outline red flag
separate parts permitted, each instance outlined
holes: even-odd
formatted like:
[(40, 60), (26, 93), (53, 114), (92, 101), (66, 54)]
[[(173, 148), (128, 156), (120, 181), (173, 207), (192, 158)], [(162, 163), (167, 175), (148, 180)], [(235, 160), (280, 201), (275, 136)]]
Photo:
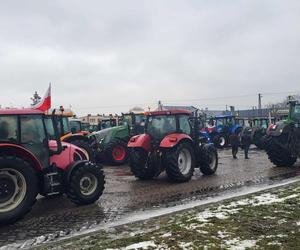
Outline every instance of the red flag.
[(38, 103), (32, 106), (33, 109), (37, 109), (42, 111), (44, 112), (51, 108), (51, 84), (49, 84), (49, 87), (43, 99)]

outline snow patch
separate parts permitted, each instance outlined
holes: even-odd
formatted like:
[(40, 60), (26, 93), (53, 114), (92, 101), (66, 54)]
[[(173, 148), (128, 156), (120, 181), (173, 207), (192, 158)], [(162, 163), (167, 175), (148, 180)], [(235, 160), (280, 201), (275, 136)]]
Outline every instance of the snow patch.
[(157, 247), (157, 245), (153, 242), (155, 241), (146, 241), (144, 242), (136, 243), (128, 246), (123, 249), (127, 250), (142, 249), (147, 249), (149, 247)]
[(191, 242), (188, 243), (182, 242), (179, 244), (180, 249), (184, 250), (188, 250), (193, 249), (192, 244)]
[(247, 248), (254, 248), (256, 245), (257, 240), (241, 240), (236, 238), (234, 239), (225, 241), (225, 243), (228, 249), (233, 250), (243, 250)]
[(167, 238), (172, 236), (172, 234), (173, 233), (169, 232), (164, 234), (160, 237), (164, 238)]
[(217, 211), (211, 211), (208, 209), (207, 209), (202, 212), (198, 214), (197, 219), (201, 222), (208, 222), (209, 220), (210, 219), (216, 217), (214, 218), (223, 219), (227, 219), (228, 217), (226, 213), (225, 212)]

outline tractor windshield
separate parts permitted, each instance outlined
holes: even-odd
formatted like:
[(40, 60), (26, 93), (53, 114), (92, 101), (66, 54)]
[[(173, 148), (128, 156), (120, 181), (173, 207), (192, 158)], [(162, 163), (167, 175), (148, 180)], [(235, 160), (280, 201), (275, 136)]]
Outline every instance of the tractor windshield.
[(71, 131), (75, 133), (80, 131), (82, 130), (81, 127), (81, 122), (79, 121), (70, 121), (70, 125)]
[(43, 143), (46, 138), (45, 130), (43, 120), (40, 116), (29, 115), (27, 116), (21, 116), (21, 143), (26, 144), (36, 144)]
[(90, 124), (88, 123), (82, 123), (82, 130), (85, 131), (89, 131), (90, 129)]
[(68, 117), (62, 117), (61, 121), (62, 123), (63, 134), (67, 134), (71, 132), (70, 124), (69, 121)]
[(18, 127), (17, 116), (13, 116), (11, 115), (9, 116), (0, 116), (0, 141), (5, 142), (17, 142), (18, 140)]
[(292, 120), (297, 121), (295, 122), (300, 122), (300, 104), (294, 106), (292, 106), (291, 111), (291, 115), (290, 115)]
[(132, 126), (133, 122), (132, 119), (132, 115), (130, 114), (124, 114), (121, 119), (120, 124), (126, 126)]
[[(55, 132), (53, 122), (51, 117), (50, 116), (46, 116), (45, 119), (44, 119), (47, 132), (49, 139), (54, 140), (55, 140)], [(58, 128), (59, 130), (59, 125)]]
[(164, 115), (158, 116), (152, 116), (148, 117), (147, 124), (147, 133), (153, 137), (155, 139), (160, 139), (164, 137), (165, 135), (176, 132), (176, 119), (174, 115), (167, 115), (169, 116)]
[(261, 120), (261, 127), (265, 129), (269, 128), (268, 127), (269, 122), (268, 119), (265, 119)]

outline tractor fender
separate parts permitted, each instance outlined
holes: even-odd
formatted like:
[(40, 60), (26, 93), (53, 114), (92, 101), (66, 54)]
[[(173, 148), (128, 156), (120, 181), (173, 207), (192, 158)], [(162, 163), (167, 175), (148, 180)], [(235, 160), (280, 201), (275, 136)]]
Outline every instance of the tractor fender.
[(127, 147), (132, 148), (142, 148), (148, 152), (151, 151), (151, 139), (150, 135), (146, 134), (140, 134), (142, 135), (138, 135), (131, 137), (131, 138), (128, 143)]
[(281, 134), (288, 133), (290, 132), (291, 128), (290, 124), (288, 124), (283, 121), (281, 121), (274, 125), (275, 124), (270, 124), (270, 125), (267, 130), (267, 135), (274, 136), (280, 136)]
[(238, 129), (242, 129), (242, 127), (243, 126), (239, 125), (235, 124), (237, 125), (233, 125), (230, 130), (231, 134), (235, 134)]
[(171, 148), (175, 146), (181, 142), (183, 140), (187, 140), (191, 142), (192, 142), (192, 138), (188, 135), (187, 134), (173, 133), (168, 135), (161, 141), (160, 146), (162, 148)]
[(64, 138), (62, 138), (62, 141), (70, 143), (73, 141), (78, 140), (83, 140), (87, 142), (89, 142), (89, 138), (81, 134), (70, 134), (70, 135)]
[(0, 145), (0, 154), (6, 155), (10, 155), (19, 156), (23, 159), (29, 162), (36, 170), (41, 171), (43, 167), (39, 160), (33, 155), (30, 151), (23, 147), (15, 144), (5, 143), (1, 144)]
[(77, 161), (72, 163), (67, 167), (66, 172), (66, 181), (68, 181), (69, 183), (72, 174), (73, 172), (74, 171), (79, 167), (83, 165), (88, 162), (90, 161), (84, 160), (81, 161)]

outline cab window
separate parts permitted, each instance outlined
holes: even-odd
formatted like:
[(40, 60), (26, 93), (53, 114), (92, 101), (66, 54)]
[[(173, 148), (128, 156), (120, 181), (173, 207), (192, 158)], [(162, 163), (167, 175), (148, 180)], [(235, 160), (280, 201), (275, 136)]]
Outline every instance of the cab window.
[(191, 134), (191, 127), (189, 121), (188, 116), (179, 116), (179, 127), (181, 132), (189, 135)]
[(9, 115), (11, 116), (0, 116), (0, 141), (11, 142), (17, 142), (18, 140), (18, 127), (17, 116), (13, 116)]
[(42, 143), (45, 141), (46, 137), (44, 125), (43, 121), (41, 116), (21, 116), (21, 143)]

